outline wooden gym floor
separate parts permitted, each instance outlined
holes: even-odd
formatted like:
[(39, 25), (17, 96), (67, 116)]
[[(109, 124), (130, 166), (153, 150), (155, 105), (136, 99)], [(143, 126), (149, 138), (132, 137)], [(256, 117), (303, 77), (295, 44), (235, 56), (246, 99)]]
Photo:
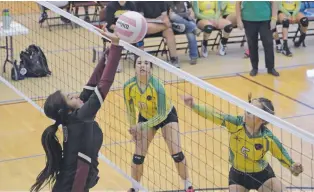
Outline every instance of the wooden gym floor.
[[(263, 51), (260, 51), (260, 58), (261, 74), (253, 78), (248, 75), (250, 68), (249, 59), (242, 59), (243, 49), (235, 45), (228, 46), (228, 55), (224, 57), (216, 55), (215, 51), (211, 51), (208, 59), (201, 58), (196, 66), (189, 66), (187, 57), (184, 53), (180, 53), (183, 70), (199, 77), (225, 91), (246, 101), (249, 91), (256, 97), (262, 96), (271, 99), (274, 103), (277, 116), (305, 130), (312, 132), (310, 125), (313, 121), (314, 111), (314, 83), (306, 77), (306, 70), (314, 68), (313, 59), (314, 42), (312, 37), (307, 37), (307, 48), (293, 49), (294, 57), (287, 58), (276, 53), (276, 66), (281, 75), (277, 78), (265, 74)], [(98, 47), (102, 44), (97, 36), (81, 28), (55, 28), (50, 32), (45, 28), (39, 28), (37, 22), (38, 14), (33, 14), (37, 7), (33, 4), (25, 5), (15, 11), (24, 15), (17, 15), (14, 19), (29, 28), (30, 32), (27, 36), (14, 37), (15, 55), (17, 59), (20, 51), (26, 48), (29, 44), (34, 43), (43, 48), (53, 74), (50, 78), (28, 79), (17, 82), (10, 81), (9, 72), (0, 74), (28, 97), (35, 98), (38, 105), (42, 106), (44, 102), (43, 98), (53, 91), (60, 88), (67, 92), (79, 92), (92, 71), (94, 65), (91, 61), (91, 47)], [(187, 82), (180, 82), (178, 77), (170, 74), (161, 68), (154, 67), (154, 75), (167, 82), (166, 89), (170, 97), (177, 109), (180, 122), (181, 141), (186, 157), (194, 186), (205, 191), (217, 191), (224, 190), (228, 185), (228, 133), (223, 129), (216, 126), (193, 113), (183, 105), (178, 96), (185, 93), (191, 94), (202, 103), (214, 106), (226, 113), (236, 114), (242, 114), (243, 110), (219, 98), (214, 96)], [(0, 82), (0, 119), (0, 191), (27, 191), (44, 165), (45, 160), (40, 142), (41, 135), (44, 128), (52, 122), (30, 104), (25, 102), (16, 94), (4, 84)], [(108, 96), (103, 107), (96, 118), (103, 129), (104, 141), (101, 153), (123, 171), (130, 175), (130, 167), (134, 146), (127, 131), (124, 102), (121, 87), (125, 81), (133, 75), (132, 62), (128, 60), (123, 60), (124, 71), (117, 75), (113, 89)], [(276, 127), (269, 125), (273, 132), (283, 143), (294, 159), (303, 163), (306, 171), (299, 177), (293, 177), (286, 169), (282, 168), (277, 160), (270, 158), (271, 163), (277, 175), (286, 186), (294, 186), (296, 191), (307, 188), (313, 190), (314, 182), (313, 175), (314, 171), (313, 146), (306, 142)], [(145, 173), (141, 184), (152, 191), (167, 190), (176, 190), (183, 187), (175, 169), (174, 164), (159, 133), (150, 148), (145, 161)], [(100, 159), (100, 181), (93, 191), (125, 191), (132, 185), (128, 180)], [(0, 54), (1, 61), (5, 59), (3, 50)], [(62, 139), (61, 133), (58, 138)], [(12, 67), (8, 66), (7, 71)]]

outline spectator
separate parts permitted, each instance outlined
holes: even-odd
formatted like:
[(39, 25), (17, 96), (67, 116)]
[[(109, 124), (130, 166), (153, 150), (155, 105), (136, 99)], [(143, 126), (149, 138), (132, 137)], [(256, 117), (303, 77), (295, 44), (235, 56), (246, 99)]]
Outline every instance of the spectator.
[(236, 8), (237, 22), (238, 28), (243, 29), (243, 25), (244, 27), (248, 44), (252, 69), (250, 73), (251, 76), (256, 76), (258, 72), (258, 64), (259, 60), (258, 49), (258, 37), (259, 33), (264, 48), (266, 68), (268, 73), (279, 77), (279, 73), (275, 70), (274, 65), (274, 56), (273, 41), (272, 30), (274, 30), (276, 26), (277, 18), (277, 2), (265, 1), (238, 1), (236, 4)]
[(201, 53), (203, 57), (207, 57), (208, 55), (207, 45), (208, 43), (208, 39), (211, 33), (215, 28), (223, 30), (223, 37), (221, 38), (219, 52), (220, 55), (226, 55), (226, 51), (225, 50), (229, 35), (233, 28), (231, 22), (225, 19), (221, 18), (220, 19), (221, 9), (221, 2), (217, 1), (193, 1), (193, 8), (197, 21), (196, 21), (198, 28), (199, 28), (204, 31), (204, 35), (202, 43), (201, 52)]
[(198, 50), (196, 36), (195, 36), (198, 32), (196, 24), (193, 18), (193, 13), (191, 5), (188, 1), (170, 1), (169, 4), (169, 17), (171, 21), (171, 22), (179, 24), (184, 24), (185, 28), (185, 32), (188, 40), (189, 52), (190, 60), (190, 64), (196, 64), (197, 62), (198, 54)]
[(279, 4), (278, 19), (279, 21), (282, 25), (282, 33), (283, 45), (282, 47), (281, 42), (277, 33), (278, 32), (275, 32), (276, 48), (277, 52), (280, 52), (286, 56), (292, 56), (292, 54), (290, 50), (289, 49), (287, 41), (288, 39), (288, 32), (289, 24), (293, 24), (298, 23), (301, 28), (301, 35), (299, 39), (295, 44), (296, 47), (299, 47), (304, 40), (305, 40), (307, 28), (309, 23), (308, 18), (304, 16), (304, 15), (301, 11), (300, 13), (301, 6), (301, 2), (299, 1), (281, 1), (283, 2), (278, 2)]
[[(176, 43), (174, 33), (172, 29), (172, 25), (167, 14), (168, 8), (167, 9), (167, 4), (163, 1), (136, 1), (135, 5), (138, 12), (142, 14), (147, 19), (148, 25), (147, 35), (157, 34), (158, 33), (162, 32), (162, 36), (166, 39), (167, 45), (169, 49), (170, 55), (170, 60), (171, 64), (179, 68), (180, 66), (177, 54), (176, 47)], [(138, 46), (142, 49), (144, 49), (144, 43), (142, 42)]]
[[(237, 27), (237, 23), (236, 8), (236, 2), (234, 1), (223, 1), (222, 3), (221, 10), (222, 14), (222, 18), (226, 19), (230, 21), (234, 29), (235, 28)], [(244, 54), (247, 59), (249, 56), (249, 51), (250, 50), (246, 49)]]
[(106, 9), (105, 14), (105, 22), (107, 23), (107, 27), (108, 31), (113, 32), (117, 19), (118, 21), (119, 16), (128, 11), (136, 11), (135, 5), (130, 1), (112, 1), (108, 3), (105, 9)]

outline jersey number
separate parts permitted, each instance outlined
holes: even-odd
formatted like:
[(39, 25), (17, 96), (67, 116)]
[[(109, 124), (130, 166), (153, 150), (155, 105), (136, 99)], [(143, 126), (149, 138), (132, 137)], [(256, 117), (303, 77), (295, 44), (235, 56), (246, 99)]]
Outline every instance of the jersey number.
[(251, 151), (250, 150), (243, 146), (241, 149), (241, 151), (242, 155), (246, 158), (248, 158), (248, 156), (247, 152)]

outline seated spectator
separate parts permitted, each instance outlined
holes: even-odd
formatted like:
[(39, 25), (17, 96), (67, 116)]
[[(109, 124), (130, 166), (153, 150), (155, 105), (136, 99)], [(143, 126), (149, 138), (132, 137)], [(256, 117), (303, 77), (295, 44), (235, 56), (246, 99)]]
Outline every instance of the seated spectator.
[[(223, 1), (221, 5), (222, 18), (226, 19), (230, 21), (234, 29), (235, 28), (237, 27), (237, 23), (236, 8), (236, 2), (234, 1)], [(245, 57), (249, 58), (249, 49), (246, 49), (244, 55), (245, 53)]]
[[(146, 19), (148, 23), (148, 27), (147, 34), (148, 35), (156, 34), (161, 32), (163, 37), (166, 39), (166, 42), (169, 49), (170, 55), (170, 60), (171, 64), (177, 67), (181, 67), (180, 66), (176, 50), (176, 43), (174, 33), (172, 29), (172, 25), (167, 14), (168, 8), (167, 9), (167, 4), (163, 1), (136, 1), (135, 5), (138, 12), (142, 14)], [(142, 42), (137, 46), (144, 50), (144, 43)]]
[[(47, 1), (50, 3), (60, 8), (66, 8), (66, 11), (69, 12), (70, 10), (69, 1)], [(41, 24), (46, 20), (48, 19), (48, 15), (46, 11), (48, 10), (47, 8), (39, 4), (38, 3), (39, 7), (39, 10), (40, 8), (41, 14), (39, 19), (39, 23)], [(65, 23), (69, 23), (72, 22), (68, 19), (62, 16), (60, 16), (61, 21), (63, 21)]]
[(189, 52), (190, 60), (190, 64), (196, 64), (198, 56), (198, 50), (196, 36), (195, 36), (198, 32), (196, 24), (193, 18), (193, 13), (191, 5), (188, 1), (171, 1), (168, 3), (169, 7), (169, 17), (171, 21), (172, 22), (178, 24), (184, 24), (185, 28), (185, 32), (188, 40)]
[(220, 55), (226, 55), (226, 51), (225, 50), (229, 35), (233, 28), (231, 23), (228, 19), (220, 18), (221, 8), (221, 2), (217, 1), (193, 1), (193, 8), (197, 21), (196, 20), (197, 25), (204, 33), (203, 41), (202, 42), (201, 53), (203, 57), (207, 57), (208, 55), (207, 45), (208, 39), (211, 33), (214, 29), (221, 29), (223, 32), (223, 36), (220, 43), (219, 52)]
[(117, 19), (118, 21), (119, 16), (128, 11), (136, 11), (135, 5), (130, 1), (112, 1), (108, 3), (105, 9), (105, 17), (104, 19), (107, 24), (106, 28), (107, 26), (108, 31), (113, 32)]
[(290, 50), (289, 49), (287, 41), (288, 39), (288, 32), (289, 24), (299, 23), (300, 27), (301, 35), (298, 41), (295, 42), (295, 47), (299, 47), (304, 40), (305, 40), (307, 28), (309, 24), (308, 18), (304, 16), (304, 15), (300, 10), (301, 6), (301, 2), (299, 1), (280, 1), (279, 4), (278, 19), (281, 24), (282, 24), (282, 33), (283, 45), (282, 47), (281, 42), (277, 33), (276, 31), (274, 36), (276, 41), (276, 52), (280, 52), (286, 56), (292, 56), (292, 54)]

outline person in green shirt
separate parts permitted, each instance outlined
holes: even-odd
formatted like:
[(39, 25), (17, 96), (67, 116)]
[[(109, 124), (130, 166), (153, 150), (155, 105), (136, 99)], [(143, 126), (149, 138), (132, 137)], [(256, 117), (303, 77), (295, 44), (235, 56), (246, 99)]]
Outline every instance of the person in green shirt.
[(258, 36), (260, 35), (261, 40), (264, 48), (266, 68), (268, 73), (279, 77), (279, 73), (275, 70), (274, 65), (273, 35), (272, 32), (276, 27), (277, 17), (277, 3), (270, 1), (238, 1), (236, 4), (236, 8), (237, 22), (238, 28), (243, 29), (244, 26), (247, 39), (250, 54), (250, 58), (252, 67), (250, 74), (252, 76), (256, 76), (258, 72), (258, 64), (259, 60), (258, 49)]
[(301, 12), (300, 13), (301, 6), (301, 2), (299, 1), (280, 1), (282, 2), (278, 2), (279, 6), (278, 17), (279, 22), (282, 24), (282, 33), (283, 45), (282, 47), (281, 42), (278, 35), (276, 30), (274, 37), (276, 41), (276, 51), (290, 57), (292, 54), (288, 46), (287, 40), (288, 38), (288, 34), (289, 24), (293, 24), (298, 23), (300, 27), (301, 34), (299, 40), (295, 42), (294, 43), (295, 47), (299, 47), (304, 41), (306, 36), (306, 32), (309, 24), (309, 21), (307, 17)]

